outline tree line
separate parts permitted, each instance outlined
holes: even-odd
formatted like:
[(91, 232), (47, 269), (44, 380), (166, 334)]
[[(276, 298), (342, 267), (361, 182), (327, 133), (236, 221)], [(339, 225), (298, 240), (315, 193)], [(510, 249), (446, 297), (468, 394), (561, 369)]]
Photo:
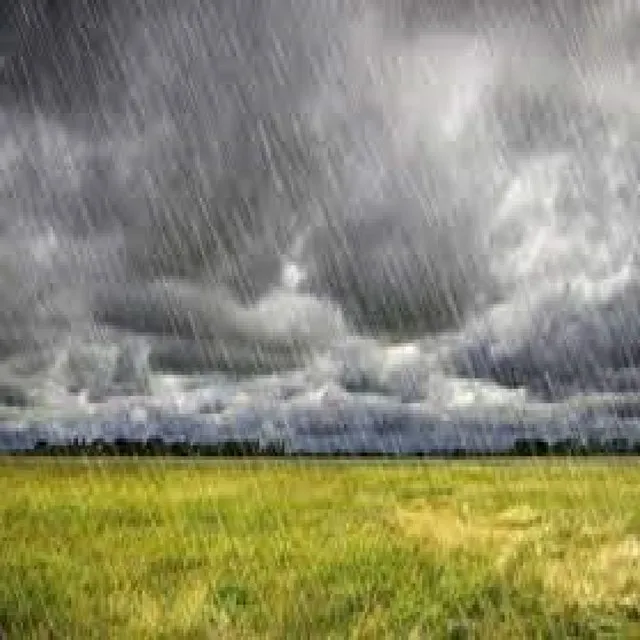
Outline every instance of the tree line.
[(265, 456), (278, 456), (285, 455), (284, 444), (279, 442), (268, 443), (263, 445), (257, 440), (233, 440), (210, 443), (201, 443), (185, 441), (165, 441), (159, 437), (154, 437), (144, 440), (118, 438), (114, 440), (97, 439), (89, 441), (77, 438), (67, 443), (50, 443), (45, 440), (38, 441), (32, 449), (23, 453), (40, 455), (113, 456), (177, 456), (181, 457), (198, 456), (246, 457)]
[(519, 439), (508, 449), (487, 451), (458, 448), (446, 450), (427, 450), (411, 452), (392, 452), (383, 453), (366, 449), (349, 451), (337, 449), (325, 452), (288, 451), (284, 442), (278, 441), (263, 443), (257, 440), (230, 440), (211, 443), (203, 443), (184, 441), (166, 441), (159, 437), (153, 437), (145, 440), (118, 438), (114, 440), (97, 439), (89, 440), (76, 438), (66, 443), (51, 443), (45, 440), (38, 440), (32, 449), (12, 452), (16, 455), (73, 456), (151, 456), (204, 457), (282, 457), (286, 456), (309, 457), (419, 457), (455, 458), (476, 457), (510, 457), (583, 456), (610, 455), (640, 455), (640, 442), (618, 437), (607, 440), (591, 439), (585, 441), (575, 438), (569, 438), (552, 442), (541, 439)]

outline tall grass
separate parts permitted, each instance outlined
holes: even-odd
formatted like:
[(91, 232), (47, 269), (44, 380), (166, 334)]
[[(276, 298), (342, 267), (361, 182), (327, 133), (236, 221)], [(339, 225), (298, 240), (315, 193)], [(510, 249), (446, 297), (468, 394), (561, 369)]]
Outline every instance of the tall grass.
[(93, 460), (16, 458), (0, 460), (0, 625), (9, 638), (563, 638), (640, 637), (640, 467), (634, 459), (621, 460), (412, 463), (259, 461)]

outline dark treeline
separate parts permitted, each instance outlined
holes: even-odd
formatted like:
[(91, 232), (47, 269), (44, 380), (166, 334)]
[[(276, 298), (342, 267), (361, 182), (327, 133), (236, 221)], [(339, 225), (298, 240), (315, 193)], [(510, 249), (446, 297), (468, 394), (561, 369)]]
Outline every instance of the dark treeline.
[(382, 454), (378, 452), (364, 451), (351, 452), (338, 450), (328, 453), (317, 454), (313, 453), (295, 453), (299, 456), (340, 457), (418, 457), (451, 458), (508, 457), (540, 457), (563, 456), (601, 456), (640, 455), (640, 441), (633, 442), (625, 438), (615, 438), (603, 441), (594, 439), (585, 442), (578, 439), (568, 438), (551, 443), (543, 439), (516, 440), (511, 448), (500, 450), (486, 450), (455, 448), (448, 450), (424, 451), (417, 451), (412, 453), (398, 452), (391, 452)]
[(99, 439), (88, 441), (81, 439), (75, 439), (71, 442), (53, 444), (43, 440), (37, 442), (32, 450), (24, 451), (25, 454), (49, 455), (54, 456), (60, 455), (133, 456), (214, 456), (235, 457), (280, 456), (285, 454), (283, 443), (269, 443), (263, 446), (258, 441), (250, 440), (233, 440), (214, 443), (197, 443), (182, 441), (166, 442), (161, 438), (155, 437), (144, 440), (136, 440), (121, 438), (110, 441)]
[(73, 456), (168, 456), (191, 457), (357, 457), (426, 457), (449, 458), (482, 457), (519, 457), (625, 455), (640, 455), (640, 441), (633, 442), (626, 438), (614, 438), (607, 440), (594, 439), (585, 441), (570, 438), (550, 443), (542, 439), (516, 440), (510, 450), (488, 451), (458, 448), (448, 450), (382, 453), (370, 450), (350, 451), (336, 449), (329, 452), (288, 452), (284, 442), (273, 442), (262, 445), (258, 440), (232, 440), (213, 443), (201, 443), (184, 441), (168, 442), (158, 437), (142, 440), (120, 438), (110, 441), (99, 439), (93, 440), (75, 439), (67, 443), (50, 443), (44, 440), (38, 441), (32, 449), (12, 452), (16, 455)]

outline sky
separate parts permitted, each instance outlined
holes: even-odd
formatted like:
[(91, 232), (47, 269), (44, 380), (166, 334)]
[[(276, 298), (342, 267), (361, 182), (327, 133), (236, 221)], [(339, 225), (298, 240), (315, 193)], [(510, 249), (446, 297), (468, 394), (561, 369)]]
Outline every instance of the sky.
[(637, 29), (640, 5), (635, 2), (437, 2), (358, 0), (299, 3), (292, 0), (30, 1), (5, 9), (0, 81), (0, 399), (5, 417), (114, 413), (131, 405), (197, 415), (210, 396), (223, 396), (220, 412), (291, 410), (292, 401), (313, 408), (321, 397), (347, 403), (417, 404), (428, 415), (486, 410), (543, 411), (576, 398), (638, 392), (638, 159)]

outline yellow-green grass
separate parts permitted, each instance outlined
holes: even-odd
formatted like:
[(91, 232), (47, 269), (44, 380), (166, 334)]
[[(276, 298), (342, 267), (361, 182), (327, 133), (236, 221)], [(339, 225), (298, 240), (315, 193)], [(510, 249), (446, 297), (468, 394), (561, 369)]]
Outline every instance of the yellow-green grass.
[(507, 638), (640, 638), (640, 467), (637, 460), (532, 460), (489, 462), (448, 462), (228, 461), (0, 458), (0, 625), (9, 638)]

